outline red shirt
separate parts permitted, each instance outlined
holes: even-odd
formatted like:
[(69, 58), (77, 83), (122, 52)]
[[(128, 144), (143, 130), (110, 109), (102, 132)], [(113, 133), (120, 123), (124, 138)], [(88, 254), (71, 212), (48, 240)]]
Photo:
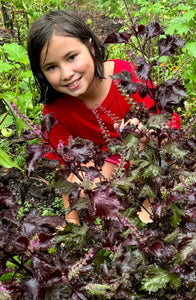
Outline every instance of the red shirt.
[[(56, 148), (61, 140), (66, 145), (70, 135), (74, 138), (79, 137), (93, 141), (95, 145), (101, 145), (106, 142), (102, 130), (93, 110), (86, 107), (81, 100), (67, 95), (56, 100), (52, 103), (44, 106), (43, 115), (52, 113), (57, 121), (57, 124), (52, 129), (50, 135), (50, 141)], [(97, 116), (101, 119), (102, 123), (106, 127), (111, 138), (116, 138), (120, 136), (114, 129), (114, 122), (106, 112), (108, 112), (116, 117), (121, 121), (130, 108), (130, 104), (128, 102), (118, 89), (117, 85), (112, 81), (108, 94), (100, 106), (95, 109)], [(114, 69), (113, 73), (118, 73), (124, 70), (132, 73), (132, 78), (133, 82), (137, 82), (138, 80), (134, 74), (135, 67), (129, 62), (118, 59), (114, 60)], [(149, 108), (155, 103), (148, 95), (142, 100), (137, 90), (137, 93), (130, 96), (138, 103), (144, 102), (146, 107)], [(177, 114), (172, 123), (176, 128), (180, 128), (180, 119)], [(51, 153), (46, 156), (50, 159), (54, 158)]]

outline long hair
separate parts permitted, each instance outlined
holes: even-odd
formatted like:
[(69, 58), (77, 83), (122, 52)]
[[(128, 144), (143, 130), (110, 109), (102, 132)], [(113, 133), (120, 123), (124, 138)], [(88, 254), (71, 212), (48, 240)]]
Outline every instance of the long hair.
[[(49, 83), (45, 77), (41, 69), (40, 64), (40, 55), (42, 50), (45, 45), (48, 47), (50, 41), (54, 33), (60, 36), (71, 37), (77, 38), (84, 44), (85, 44), (93, 58), (95, 65), (95, 74), (101, 81), (104, 77), (104, 62), (106, 58), (105, 55), (105, 50), (98, 38), (95, 35), (83, 20), (75, 13), (71, 11), (55, 10), (42, 16), (35, 21), (32, 25), (28, 33), (27, 43), (28, 49), (28, 53), (32, 71), (34, 76), (36, 85), (40, 93), (40, 98), (41, 102), (48, 104), (54, 101), (58, 97), (63, 95), (55, 90)], [(91, 50), (91, 45), (93, 45), (94, 51), (94, 56)]]

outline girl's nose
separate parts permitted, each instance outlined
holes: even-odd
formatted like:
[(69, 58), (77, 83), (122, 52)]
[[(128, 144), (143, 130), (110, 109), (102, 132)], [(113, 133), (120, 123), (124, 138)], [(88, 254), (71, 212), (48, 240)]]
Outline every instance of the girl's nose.
[(63, 66), (61, 69), (61, 80), (67, 80), (71, 78), (74, 74), (73, 70), (70, 68), (66, 66)]

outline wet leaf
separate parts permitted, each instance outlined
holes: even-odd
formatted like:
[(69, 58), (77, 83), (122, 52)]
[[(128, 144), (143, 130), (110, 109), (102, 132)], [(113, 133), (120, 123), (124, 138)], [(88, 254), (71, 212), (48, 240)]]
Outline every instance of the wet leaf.
[(94, 213), (96, 217), (100, 217), (108, 219), (115, 219), (120, 208), (120, 204), (113, 189), (111, 187), (103, 186), (97, 191), (95, 191), (92, 193), (93, 197), (92, 196), (93, 207)]

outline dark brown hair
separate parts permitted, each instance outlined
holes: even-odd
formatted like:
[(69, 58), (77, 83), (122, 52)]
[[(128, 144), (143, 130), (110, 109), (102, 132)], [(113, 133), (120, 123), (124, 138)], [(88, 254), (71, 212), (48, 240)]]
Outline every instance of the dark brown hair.
[[(39, 99), (43, 102), (48, 104), (54, 101), (58, 97), (62, 95), (53, 88), (46, 79), (40, 67), (40, 55), (42, 50), (45, 45), (49, 45), (49, 43), (54, 33), (61, 36), (72, 37), (79, 39), (83, 44), (85, 44), (92, 56), (95, 63), (95, 74), (100, 80), (104, 78), (104, 66), (103, 64), (105, 60), (105, 50), (98, 38), (95, 35), (83, 20), (75, 13), (71, 11), (55, 10), (42, 16), (35, 21), (32, 25), (29, 31), (27, 40), (28, 46), (28, 53), (32, 71), (34, 76), (36, 85), (41, 94)], [(94, 57), (91, 51), (91, 45), (93, 45), (94, 51)]]

